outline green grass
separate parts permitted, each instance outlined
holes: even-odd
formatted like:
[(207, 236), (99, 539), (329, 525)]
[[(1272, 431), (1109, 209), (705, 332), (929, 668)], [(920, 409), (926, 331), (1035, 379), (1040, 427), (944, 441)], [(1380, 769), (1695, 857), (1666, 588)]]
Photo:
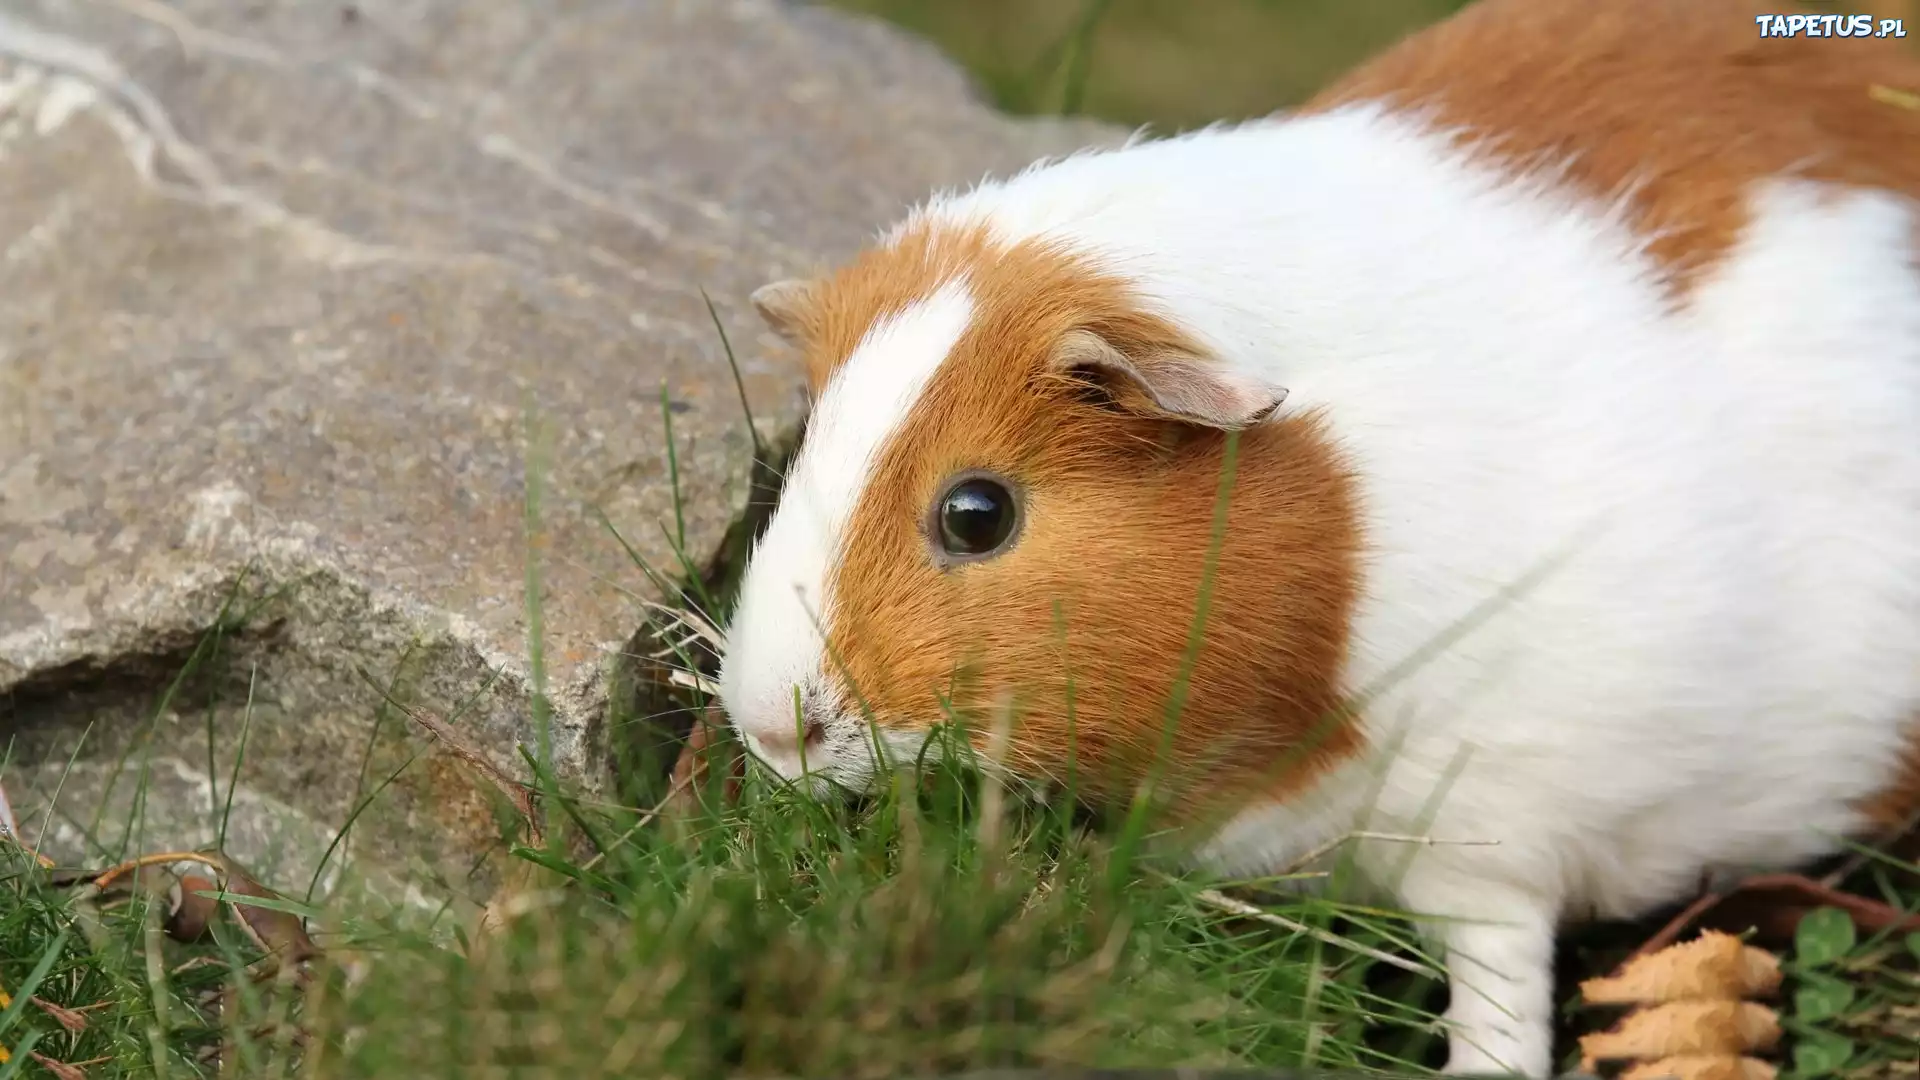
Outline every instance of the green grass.
[[(946, 770), (913, 790), (897, 790), (863, 806), (827, 805), (751, 780), (738, 807), (634, 835), (602, 859), (561, 862), (552, 901), (482, 948), (436, 947), (377, 923), (322, 916), (314, 935), (332, 954), (319, 992), (294, 1014), (310, 1038), (300, 1070), (260, 1035), (257, 1075), (452, 1077), (486, 1065), (539, 1067), (517, 1075), (697, 1077), (735, 1075), (882, 1077), (933, 1075), (992, 1065), (1297, 1063), (1312, 1043), (1328, 1064), (1360, 1063), (1359, 1028), (1376, 1012), (1387, 1023), (1407, 1010), (1366, 999), (1364, 959), (1334, 955), (1314, 939), (1227, 916), (1192, 883), (1142, 865), (1114, 873), (1110, 852), (1061, 814), (1016, 803), (993, 815), (971, 775)], [(157, 943), (144, 933), (151, 907), (137, 902), (100, 916), (93, 940), (76, 930), (84, 903), (25, 883), (33, 875), (16, 852), (6, 872), (25, 899), (0, 920), (1, 974), (24, 996), (39, 957), (58, 956), (38, 995), (68, 1008), (104, 1003), (77, 1037), (28, 1009), (2, 1039), (21, 1051), (30, 1031), (41, 1051), (67, 1061), (107, 1058), (96, 1075), (163, 1075), (150, 1035), (166, 1002), (166, 1074), (208, 1075), (192, 1056), (218, 1039), (188, 979), (148, 974), (218, 950)], [(1288, 915), (1322, 924), (1332, 909), (1308, 904)], [(223, 969), (200, 967), (199, 986), (226, 981)]]
[(1115, 889), (1105, 851), (1046, 812), (1015, 813), (986, 828), (978, 790), (963, 776), (946, 774), (921, 790), (898, 791), (865, 807), (828, 806), (753, 782), (741, 807), (675, 828), (678, 843), (638, 840), (601, 863), (555, 907), (523, 922), (478, 962), (455, 953), (417, 954), (381, 965), (377, 976), (316, 1020), (324, 1030), (363, 1032), (326, 1075), (453, 1075), (452, 1063), (538, 1061), (556, 1076), (657, 1076), (787, 1075), (877, 1077), (934, 1075), (996, 1064), (1226, 1064), (1279, 1057), (1296, 1061), (1304, 1041), (1305, 945), (1266, 934), (1244, 944), (1179, 881), (1128, 873)]
[(1253, 117), (1299, 103), (1329, 80), (1396, 39), (1460, 8), (1465, 0), (832, 0), (834, 6), (877, 16), (926, 36), (965, 67), (998, 106), (1017, 113), (1081, 113), (1131, 125), (1148, 124), (1161, 131), (1193, 127), (1217, 120)]
[[(1325, 83), (1397, 39), (1461, 8), (1467, 0), (828, 0), (834, 6), (879, 17), (923, 35), (961, 63), (993, 102), (1010, 112), (1083, 114), (1164, 132), (1200, 126), (1217, 120), (1250, 118), (1299, 104)], [(1829, 0), (1786, 0), (1778, 10), (1850, 10)]]
[[(1825, 907), (1804, 918), (1797, 929), (1793, 952), (1786, 970), (1793, 983), (1785, 1025), (1795, 1037), (1791, 1070), (1798, 1076), (1846, 1075), (1855, 1076), (1898, 1075), (1903, 1068), (1911, 1076), (1920, 1064), (1920, 933), (1883, 932), (1862, 938), (1851, 919), (1837, 909)], [(1893, 902), (1912, 908), (1915, 903), (1915, 887), (1911, 881), (1887, 891)], [(1904, 875), (1913, 874), (1914, 866), (1894, 867)]]
[[(1342, 912), (1329, 902), (1301, 900), (1287, 909), (1285, 933), (1144, 858), (1126, 859), (1069, 812), (1015, 799), (951, 764), (862, 802), (817, 801), (751, 772), (736, 802), (708, 789), (668, 825), (641, 813), (584, 804), (544, 779), (546, 843), (513, 850), (546, 877), (536, 905), (501, 938), (438, 940), (371, 913), (294, 905), (328, 955), (311, 994), (297, 999), (235, 975), (260, 952), (228, 922), (211, 944), (181, 945), (156, 933), (166, 902), (137, 894), (105, 907), (53, 882), (18, 849), (0, 849), (0, 978), (17, 996), (0, 1029), (19, 1066), (34, 1052), (108, 1076), (212, 1076), (208, 1054), (227, 1042), (250, 1076), (456, 1077), (490, 1067), (551, 1076), (919, 1076), (988, 1066), (1299, 1063), (1393, 1066), (1391, 1052), (1364, 1046), (1365, 1028), (1399, 1028), (1417, 1053), (1426, 1017), (1369, 989), (1369, 956), (1406, 933), (1389, 918), (1356, 911), (1337, 938), (1327, 929)], [(213, 1016), (207, 995), (231, 986), (233, 1014)], [(296, 1025), (307, 1040), (296, 1049), (282, 1035)]]

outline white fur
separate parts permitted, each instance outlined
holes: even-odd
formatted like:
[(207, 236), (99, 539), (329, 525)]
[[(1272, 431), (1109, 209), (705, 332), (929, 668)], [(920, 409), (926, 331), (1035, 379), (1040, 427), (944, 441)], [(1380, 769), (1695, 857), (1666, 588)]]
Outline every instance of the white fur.
[[(730, 630), (719, 682), (727, 714), (750, 751), (786, 776), (801, 773), (794, 687), (832, 685), (837, 673), (820, 631), (832, 612), (828, 569), (837, 560), (845, 527), (877, 458), (972, 319), (974, 303), (965, 280), (955, 280), (870, 328), (815, 401), (806, 440), (789, 468), (779, 506), (755, 548)], [(869, 730), (854, 709), (828, 725), (824, 745), (808, 751), (808, 769), (849, 786), (860, 786), (872, 771)]]
[[(1204, 860), (1228, 872), (1273, 872), (1319, 843), (1361, 827), (1498, 843), (1492, 846), (1359, 844), (1356, 866), (1378, 888), (1433, 921), (1453, 983), (1451, 1071), (1549, 1072), (1554, 924), (1571, 915), (1630, 916), (1687, 894), (1705, 870), (1789, 865), (1862, 825), (1851, 805), (1892, 780), (1904, 725), (1920, 712), (1920, 281), (1914, 261), (1915, 202), (1887, 192), (1827, 190), (1783, 179), (1754, 194), (1753, 223), (1737, 250), (1678, 307), (1619, 215), (1556, 189), (1550, 176), (1517, 181), (1481, 166), (1433, 132), (1369, 105), (1305, 119), (1261, 122), (1068, 159), (928, 205), (921, 213), (946, 221), (982, 221), (1005, 239), (1050, 236), (1131, 280), (1150, 303), (1240, 371), (1289, 389), (1282, 414), (1320, 408), (1361, 474), (1367, 561), (1350, 670), (1353, 689), (1374, 691), (1366, 728), (1373, 748), (1293, 805), (1252, 808), (1213, 838)], [(866, 443), (897, 421), (896, 397), (883, 410), (818, 419), (809, 441)], [(777, 519), (760, 556), (818, 573), (828, 543)], [(1461, 639), (1409, 672), (1395, 670), (1501, 591), (1536, 577)], [(951, 322), (886, 349), (922, 381), (950, 343)], [(732, 661), (761, 689), (789, 668), (751, 650)], [(768, 581), (750, 575), (743, 634), (772, 602)]]

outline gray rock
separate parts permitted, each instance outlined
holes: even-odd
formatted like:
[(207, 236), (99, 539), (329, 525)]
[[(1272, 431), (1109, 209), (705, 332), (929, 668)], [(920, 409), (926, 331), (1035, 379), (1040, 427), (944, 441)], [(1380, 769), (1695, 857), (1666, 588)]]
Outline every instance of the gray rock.
[[(0, 756), (24, 825), (64, 858), (216, 838), (243, 727), (248, 742), (226, 834), (232, 852), (280, 886), (300, 885), (356, 805), (378, 788), (347, 847), (354, 859), (457, 887), (498, 836), (495, 805), (445, 754), (426, 747), (359, 672), (406, 700), (449, 714), (502, 764), (537, 745), (528, 552), (535, 551), (553, 761), (562, 776), (590, 785), (603, 781), (609, 704), (653, 588), (598, 514), (652, 565), (674, 573), (673, 532), (696, 561), (710, 558), (747, 495), (752, 439), (700, 291), (710, 293), (739, 350), (745, 391), (766, 440), (791, 427), (799, 412), (798, 376), (745, 308), (751, 287), (846, 254), (923, 193), (1118, 134), (1102, 126), (997, 117), (933, 49), (872, 22), (770, 0), (259, 2), (255, 0), (9, 0), (0, 19)], [(682, 502), (676, 519), (660, 394), (670, 394)]]

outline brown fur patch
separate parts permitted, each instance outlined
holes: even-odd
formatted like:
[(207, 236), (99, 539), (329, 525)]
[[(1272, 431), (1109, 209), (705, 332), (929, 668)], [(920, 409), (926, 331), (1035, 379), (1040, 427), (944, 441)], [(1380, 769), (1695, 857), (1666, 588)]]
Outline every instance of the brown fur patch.
[[(1870, 827), (1886, 839), (1895, 839), (1895, 834), (1914, 829), (1916, 816), (1920, 816), (1920, 717), (1916, 717), (1903, 747), (1895, 780), (1888, 787), (1862, 803), (1861, 810)], [(1920, 854), (1920, 835), (1908, 836), (1904, 849)]]
[(984, 230), (933, 230), (923, 227), (909, 230), (894, 243), (871, 246), (818, 284), (806, 309), (796, 313), (809, 386), (816, 395), (875, 323), (934, 293), (940, 285), (986, 261), (990, 243)]
[[(1783, 174), (1920, 195), (1920, 112), (1872, 97), (1874, 84), (1920, 94), (1920, 62), (1905, 41), (1855, 38), (1760, 38), (1753, 16), (1792, 7), (1748, 0), (1647, 0), (1630, 4), (1601, 4), (1587, 0), (1484, 0), (1410, 38), (1341, 79), (1307, 105), (1312, 112), (1366, 100), (1385, 100), (1403, 108), (1430, 109), (1439, 125), (1463, 128), (1461, 138), (1512, 171), (1567, 162), (1563, 183), (1609, 205), (1624, 195), (1629, 220), (1668, 275), (1677, 296), (1735, 242), (1747, 219), (1746, 195), (1755, 181)], [(1874, 9), (1875, 16), (1902, 14), (1890, 3)]]
[[(1076, 787), (1098, 797), (1129, 797), (1157, 749), (1201, 587), (1225, 447), (1223, 433), (1104, 410), (1049, 368), (1053, 347), (1069, 329), (1091, 329), (1124, 351), (1183, 343), (1176, 328), (1140, 312), (1123, 284), (1037, 242), (999, 249), (982, 234), (921, 228), (891, 248), (877, 248), (825, 284), (808, 333), (809, 370), (820, 380), (850, 352), (873, 319), (927, 293), (964, 268), (977, 306), (974, 320), (882, 456), (849, 525), (827, 630), (853, 684), (881, 722), (923, 729), (941, 718), (941, 694), (969, 716), (979, 744), (990, 704), (1014, 695), (1017, 718), (1010, 764), (1025, 775), (1065, 780), (1071, 759)], [(1357, 587), (1359, 541), (1352, 480), (1317, 419), (1303, 416), (1244, 433), (1211, 607), (1170, 761), (1183, 809), (1198, 811), (1201, 795), (1285, 794), (1358, 746), (1361, 738), (1340, 708), (1342, 668)], [(924, 522), (949, 479), (964, 469), (990, 469), (1022, 491), (1025, 524), (1013, 548), (992, 559), (942, 569), (932, 556)]]

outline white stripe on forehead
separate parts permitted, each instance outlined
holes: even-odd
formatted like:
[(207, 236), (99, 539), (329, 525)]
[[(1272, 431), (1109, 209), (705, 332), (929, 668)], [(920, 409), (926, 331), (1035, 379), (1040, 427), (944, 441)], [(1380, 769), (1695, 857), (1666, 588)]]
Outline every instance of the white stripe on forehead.
[(836, 544), (880, 453), (904, 421), (971, 322), (975, 303), (965, 280), (956, 278), (894, 315), (877, 320), (829, 381), (809, 419), (807, 441), (796, 463), (805, 486), (803, 498), (826, 511), (825, 521)]
[(830, 568), (838, 561), (843, 534), (881, 453), (902, 425), (974, 317), (974, 301), (965, 280), (956, 279), (871, 326), (816, 400), (803, 445), (789, 469), (778, 509), (753, 553), (729, 636), (722, 676), (722, 695), (732, 722), (750, 729), (757, 723), (791, 725), (793, 686), (825, 675), (829, 668), (818, 627), (828, 619)]

